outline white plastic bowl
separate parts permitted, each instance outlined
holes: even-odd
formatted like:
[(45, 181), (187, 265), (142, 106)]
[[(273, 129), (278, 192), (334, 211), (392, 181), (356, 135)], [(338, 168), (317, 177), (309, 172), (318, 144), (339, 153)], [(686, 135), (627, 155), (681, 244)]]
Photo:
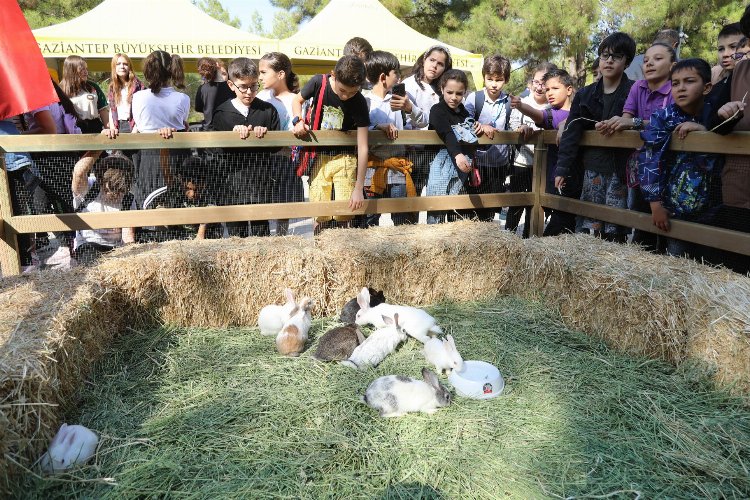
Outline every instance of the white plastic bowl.
[(498, 369), (494, 366), (483, 361), (471, 360), (464, 361), (464, 366), (461, 372), (453, 371), (449, 376), (449, 381), (453, 386), (458, 394), (465, 397), (476, 399), (490, 399), (496, 397), (501, 394), (504, 388), (504, 381)]

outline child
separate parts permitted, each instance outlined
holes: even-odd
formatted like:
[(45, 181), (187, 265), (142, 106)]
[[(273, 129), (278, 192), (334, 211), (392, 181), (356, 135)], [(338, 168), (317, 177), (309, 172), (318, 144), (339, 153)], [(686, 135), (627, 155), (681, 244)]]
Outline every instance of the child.
[[(510, 179), (510, 192), (527, 192), (531, 191), (534, 158), (534, 144), (521, 144), (518, 149)], [(527, 85), (528, 95), (521, 98), (521, 102), (535, 109), (543, 110), (549, 107), (544, 80), (545, 74), (557, 68), (553, 63), (545, 62), (536, 66), (531, 74)], [(523, 233), (524, 238), (529, 238), (531, 207), (509, 207), (507, 215), (505, 229), (515, 233), (520, 222), (521, 215), (526, 211)], [(542, 129), (533, 119), (519, 112), (511, 113), (510, 124), (510, 129), (519, 132), (524, 140), (528, 140), (533, 131)]]
[[(130, 191), (134, 173), (133, 162), (123, 155), (114, 155), (98, 160), (101, 151), (86, 153), (74, 166), (72, 183), (73, 205), (76, 211), (81, 213), (102, 212), (117, 212), (121, 210), (136, 210), (134, 198)], [(78, 263), (89, 264), (101, 255), (125, 244), (134, 242), (134, 228), (114, 228), (108, 229), (80, 230), (76, 232), (74, 247), (74, 257)], [(95, 173), (95, 181), (89, 177), (92, 167)]]
[[(367, 168), (369, 116), (367, 102), (359, 91), (365, 79), (365, 64), (355, 56), (345, 56), (339, 59), (331, 75), (316, 75), (312, 77), (293, 101), (293, 131), (295, 136), (299, 138), (307, 137), (312, 127), (322, 130), (357, 130), (357, 156), (352, 155), (349, 148), (321, 147), (317, 149), (310, 175), (310, 201), (330, 201), (333, 188), (337, 199), (349, 199), (349, 208), (353, 211), (362, 208), (364, 199), (364, 180)], [(302, 105), (308, 98), (313, 98), (312, 116), (313, 121), (319, 106), (321, 119), (319, 124), (307, 123), (306, 117), (302, 115)], [(333, 219), (349, 224), (353, 216), (337, 216)], [(322, 229), (322, 224), (331, 221), (331, 217), (318, 217), (317, 221), (321, 224), (317, 229)]]
[[(299, 90), (299, 83), (297, 75), (292, 71), (292, 64), (288, 56), (280, 52), (271, 52), (264, 55), (259, 62), (260, 76), (264, 89), (258, 94), (258, 98), (271, 104), (276, 108), (280, 123), (280, 130), (293, 130), (292, 120), (293, 114), (293, 102)], [(275, 165), (272, 180), (274, 187), (272, 197), (272, 202), (288, 203), (304, 201), (304, 188), (301, 178), (296, 175), (295, 169), (291, 161), (291, 148), (286, 147), (274, 154)], [(277, 220), (276, 235), (288, 235), (289, 219)]]
[[(704, 124), (711, 109), (703, 104), (711, 89), (711, 69), (708, 63), (701, 59), (686, 59), (675, 64), (671, 73), (673, 103), (655, 112), (645, 130), (641, 133), (644, 143), (639, 159), (640, 186), (645, 198), (650, 204), (654, 225), (663, 231), (669, 231), (669, 218), (699, 222), (710, 222), (715, 207), (720, 203), (718, 192), (720, 181), (719, 155), (713, 154), (669, 151), (673, 131), (682, 140), (691, 131), (706, 131)], [(667, 251), (670, 255), (699, 257), (701, 246), (667, 237)]]
[[(466, 99), (465, 107), (467, 111), (482, 127), (482, 133), (491, 140), (495, 132), (509, 130), (512, 112), (508, 94), (502, 90), (510, 78), (510, 61), (498, 54), (485, 58), (482, 70), (484, 81), (484, 88), (470, 94)], [(510, 165), (514, 151), (512, 145), (503, 144), (477, 148), (474, 166), (479, 172), (481, 183), (477, 187), (467, 186), (467, 194), (501, 193), (505, 191), (505, 181), (510, 172)], [(469, 213), (484, 221), (493, 221), (497, 208), (471, 210)]]
[(713, 88), (707, 99), (711, 105), (711, 109), (715, 112), (722, 106), (730, 101), (730, 96), (732, 84), (732, 76), (734, 68), (741, 58), (734, 57), (741, 48), (740, 43), (743, 37), (739, 23), (732, 23), (722, 28), (717, 37), (718, 53), (719, 65), (713, 73), (712, 80)]
[[(627, 205), (627, 188), (624, 180), (626, 163), (631, 150), (603, 147), (579, 147), (583, 132), (590, 129), (605, 130), (602, 122), (621, 113), (632, 83), (623, 72), (633, 59), (636, 46), (635, 41), (625, 33), (615, 32), (604, 39), (599, 47), (601, 79), (597, 83), (588, 85), (575, 95), (565, 129), (561, 139), (555, 175), (555, 186), (563, 196), (573, 197), (579, 195), (581, 200), (625, 209)], [(579, 228), (614, 241), (626, 241), (626, 231), (623, 227), (583, 217)], [(574, 216), (556, 212), (561, 219), (557, 220), (553, 231), (573, 231)], [(579, 162), (579, 150), (582, 158), (582, 166)], [(580, 174), (580, 165), (585, 172)]]
[[(169, 185), (161, 188), (150, 195), (144, 203), (145, 208), (186, 208), (216, 206), (216, 201), (206, 179), (209, 167), (199, 156), (191, 156), (173, 171), (173, 175), (169, 180)], [(218, 223), (210, 224), (204, 223), (200, 224), (187, 224), (176, 226), (160, 226), (151, 234), (145, 237), (139, 235), (139, 241), (157, 241), (197, 239), (217, 239), (223, 237), (223, 225)]]
[[(643, 67), (645, 79), (636, 81), (631, 88), (627, 99), (623, 107), (622, 116), (615, 116), (602, 123), (602, 132), (606, 135), (610, 135), (616, 131), (623, 130), (643, 130), (656, 110), (661, 109), (672, 103), (670, 72), (676, 61), (676, 53), (670, 45), (658, 42), (648, 48), (644, 56)], [(650, 213), (650, 208), (638, 187), (638, 174), (637, 161), (631, 156), (628, 166), (627, 174), (628, 190), (628, 208), (644, 213)], [(657, 251), (657, 235), (635, 229), (633, 235), (633, 243), (639, 244), (651, 251)]]
[(599, 69), (600, 60), (598, 56), (594, 61), (593, 61), (591, 69), (592, 69), (593, 83), (594, 83), (598, 82), (601, 77), (601, 75)]
[[(279, 130), (280, 126), (278, 113), (273, 105), (255, 98), (259, 88), (258, 77), (258, 69), (251, 59), (241, 57), (233, 60), (228, 67), (229, 85), (236, 97), (219, 105), (215, 110), (211, 124), (211, 131), (233, 131), (238, 133), (242, 139), (246, 139), (251, 133), (257, 138), (263, 138), (268, 130)], [(227, 170), (224, 204), (229, 205), (260, 203), (266, 203), (269, 197), (268, 178), (271, 174), (270, 155), (279, 149), (248, 148), (246, 149), (231, 149), (225, 152)], [(227, 227), (230, 236), (265, 236), (269, 234), (268, 220), (251, 221), (249, 231), (247, 222), (228, 222)]]
[[(468, 85), (468, 80), (464, 72), (459, 70), (445, 71), (440, 81), (440, 88), (442, 95), (439, 102), (431, 108), (428, 129), (435, 130), (446, 146), (437, 153), (430, 166), (426, 192), (428, 196), (453, 195), (460, 194), (472, 170), (472, 160), (477, 146), (465, 142), (473, 132), (478, 137), (482, 132), (482, 125), (472, 119), (462, 102)], [(445, 222), (446, 212), (427, 212), (427, 223), (432, 224)]]
[[(370, 128), (384, 131), (389, 139), (396, 140), (399, 131), (404, 129), (407, 124), (411, 128), (421, 128), (426, 125), (423, 112), (405, 95), (396, 95), (392, 93), (393, 88), (400, 78), (400, 64), (397, 57), (391, 53), (383, 51), (374, 51), (366, 63), (367, 77), (373, 86), (367, 98), (369, 109)], [(370, 158), (365, 183), (367, 198), (399, 198), (416, 196), (415, 186), (411, 176), (412, 162), (407, 159), (404, 145), (374, 147), (370, 149)], [(404, 213), (393, 213), (392, 220), (394, 225), (401, 225), (411, 221)], [(376, 225), (381, 214), (374, 214), (366, 217), (364, 223), (366, 227)]]
[[(554, 68), (542, 76), (546, 98), (550, 106), (541, 109), (530, 105), (515, 95), (511, 99), (511, 106), (532, 119), (535, 125), (546, 130), (556, 130), (564, 124), (570, 113), (571, 105), (571, 100), (575, 91), (572, 78), (565, 70)], [(548, 192), (553, 192), (553, 180), (554, 169), (548, 169)]]

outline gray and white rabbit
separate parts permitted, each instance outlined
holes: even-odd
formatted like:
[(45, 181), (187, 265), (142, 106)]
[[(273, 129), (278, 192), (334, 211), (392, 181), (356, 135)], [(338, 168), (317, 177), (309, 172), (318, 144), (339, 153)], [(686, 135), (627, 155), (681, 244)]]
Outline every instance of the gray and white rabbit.
[(275, 336), (280, 332), (284, 324), (291, 316), (292, 311), (297, 305), (293, 291), (289, 287), (283, 290), (287, 301), (284, 305), (268, 305), (262, 308), (259, 314), (258, 321), (258, 325), (260, 329), (260, 334), (268, 336)]
[(366, 390), (363, 401), (374, 409), (379, 411), (380, 417), (398, 417), (410, 412), (421, 412), (432, 414), (440, 408), (450, 405), (452, 398), (451, 393), (440, 383), (436, 374), (427, 368), (422, 368), (423, 381), (400, 375), (391, 375), (378, 378), (371, 383)]
[(315, 303), (310, 297), (305, 297), (300, 302), (293, 310), (290, 318), (284, 324), (281, 330), (276, 337), (276, 344), (277, 350), (280, 354), (288, 356), (297, 357), (303, 351), (308, 338), (308, 333), (312, 324), (311, 314), (310, 312)]
[(357, 300), (360, 308), (356, 315), (355, 322), (359, 325), (371, 324), (379, 328), (385, 326), (382, 318), (394, 316), (398, 312), (402, 329), (409, 335), (424, 343), (430, 339), (430, 333), (437, 334), (443, 334), (442, 330), (436, 323), (436, 319), (424, 310), (413, 307), (383, 303), (370, 308), (370, 297), (368, 288), (363, 288), (357, 296)]
[(358, 345), (365, 341), (365, 337), (360, 329), (358, 325), (352, 323), (347, 325), (333, 328), (320, 337), (316, 351), (313, 355), (314, 358), (323, 361), (339, 361), (348, 359)]
[[(347, 324), (355, 322), (357, 312), (360, 308), (356, 297), (347, 302), (342, 309), (340, 316), (340, 322)], [(371, 308), (382, 303), (386, 302), (383, 292), (368, 287), (369, 295), (369, 304)]]
[(422, 351), (427, 361), (433, 364), (437, 373), (450, 373), (454, 370), (461, 372), (463, 365), (463, 360), (455, 345), (454, 339), (450, 334), (444, 339), (433, 338), (425, 343)]
[(365, 341), (355, 348), (350, 357), (346, 360), (341, 362), (343, 365), (358, 369), (365, 369), (369, 367), (376, 367), (389, 354), (395, 351), (398, 345), (407, 339), (407, 336), (400, 326), (399, 314), (395, 313), (392, 319), (388, 317), (381, 318), (386, 327), (377, 330), (364, 340)]
[(68, 425), (64, 422), (50, 443), (48, 450), (40, 459), (40, 465), (42, 470), (47, 473), (54, 473), (64, 471), (76, 465), (81, 465), (86, 463), (95, 455), (98, 444), (98, 436), (92, 431), (82, 425)]

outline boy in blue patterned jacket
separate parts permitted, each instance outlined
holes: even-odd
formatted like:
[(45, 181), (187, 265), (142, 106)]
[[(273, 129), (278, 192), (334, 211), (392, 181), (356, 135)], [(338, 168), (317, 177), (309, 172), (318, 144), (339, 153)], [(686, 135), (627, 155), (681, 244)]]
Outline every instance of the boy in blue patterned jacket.
[[(670, 218), (695, 222), (710, 223), (714, 212), (721, 200), (720, 185), (721, 156), (716, 154), (675, 151), (669, 150), (673, 131), (682, 140), (691, 131), (706, 131), (705, 124), (711, 112), (709, 103), (705, 99), (711, 90), (711, 70), (709, 64), (701, 59), (686, 59), (675, 64), (671, 72), (673, 104), (654, 112), (647, 127), (641, 134), (644, 144), (639, 157), (639, 168), (640, 186), (645, 198), (650, 204), (654, 226), (668, 233)], [(704, 249), (699, 245), (667, 237), (667, 254), (678, 256), (686, 255), (697, 258), (705, 255)]]

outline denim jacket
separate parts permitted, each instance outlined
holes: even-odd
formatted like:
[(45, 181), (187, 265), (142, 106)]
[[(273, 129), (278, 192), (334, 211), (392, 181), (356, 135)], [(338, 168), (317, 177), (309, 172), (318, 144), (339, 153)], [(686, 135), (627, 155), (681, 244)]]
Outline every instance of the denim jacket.
[(690, 121), (704, 123), (710, 112), (708, 103), (704, 104), (703, 116), (699, 119), (688, 115), (674, 103), (654, 112), (646, 129), (640, 133), (644, 143), (640, 151), (638, 161), (640, 188), (647, 202), (659, 201), (676, 216), (687, 216), (700, 214), (718, 203), (721, 197), (717, 192), (720, 187), (721, 158), (718, 154), (677, 151), (670, 150), (672, 133), (679, 124)]

